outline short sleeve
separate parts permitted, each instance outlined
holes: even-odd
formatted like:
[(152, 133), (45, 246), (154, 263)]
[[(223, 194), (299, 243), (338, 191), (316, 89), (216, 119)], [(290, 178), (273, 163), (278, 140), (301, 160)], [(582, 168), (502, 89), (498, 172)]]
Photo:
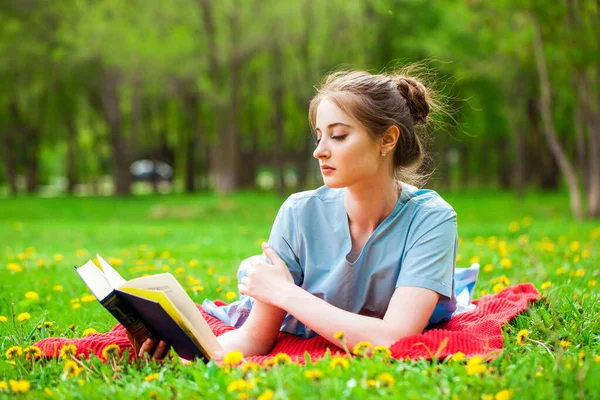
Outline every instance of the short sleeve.
[(439, 212), (432, 212), (416, 225), (415, 233), (402, 263), (399, 275), (395, 287), (405, 286), (410, 287), (423, 287), (437, 292), (451, 299), (453, 276), (455, 264), (457, 245), (457, 224), (456, 215), (453, 210), (443, 210)]
[[(299, 243), (298, 242), (297, 225), (295, 215), (294, 202), (288, 199), (281, 207), (277, 215), (272, 228), (268, 243), (271, 248), (275, 251), (288, 267), (296, 285), (301, 285), (304, 277), (304, 273), (300, 264), (298, 254)], [(270, 263), (268, 259), (265, 261)]]

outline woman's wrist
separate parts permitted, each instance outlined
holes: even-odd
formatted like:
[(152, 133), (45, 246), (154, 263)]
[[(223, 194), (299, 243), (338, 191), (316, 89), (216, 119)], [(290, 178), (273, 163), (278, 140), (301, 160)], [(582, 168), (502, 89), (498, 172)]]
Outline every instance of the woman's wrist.
[(298, 298), (298, 291), (302, 289), (293, 282), (288, 282), (280, 288), (276, 297), (273, 301), (273, 305), (279, 308), (289, 312), (288, 307), (293, 298)]

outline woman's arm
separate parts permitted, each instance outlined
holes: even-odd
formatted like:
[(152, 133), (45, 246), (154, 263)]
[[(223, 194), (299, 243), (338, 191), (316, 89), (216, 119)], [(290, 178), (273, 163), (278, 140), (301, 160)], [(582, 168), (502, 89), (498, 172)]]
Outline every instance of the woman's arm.
[(217, 338), (223, 349), (223, 354), (236, 350), (241, 351), (244, 356), (261, 355), (266, 354), (270, 352), (275, 342), (282, 322), (286, 314), (284, 310), (272, 305), (263, 303), (256, 300), (247, 319), (242, 326), (238, 329), (227, 332)]
[[(346, 343), (350, 348), (361, 341), (368, 341), (375, 345), (389, 346), (400, 338), (422, 332), (431, 316), (440, 296), (436, 291), (418, 287), (398, 287), (392, 297), (385, 315), (383, 319), (364, 316), (340, 309), (309, 293), (294, 284), (286, 265), (271, 248), (263, 243), (263, 250), (273, 264), (257, 263), (242, 280), (239, 286), (240, 292), (280, 309), (282, 313), (288, 312), (304, 324), (329, 341), (337, 345), (339, 341), (334, 337), (335, 332), (344, 331)], [(260, 328), (260, 323), (251, 328)]]

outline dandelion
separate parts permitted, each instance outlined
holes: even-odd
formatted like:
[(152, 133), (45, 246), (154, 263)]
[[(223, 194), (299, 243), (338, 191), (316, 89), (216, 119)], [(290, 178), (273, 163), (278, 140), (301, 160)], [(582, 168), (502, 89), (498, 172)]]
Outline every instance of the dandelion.
[(515, 221), (511, 221), (508, 228), (509, 230), (509, 232), (514, 233), (520, 230), (520, 226), (519, 222)]
[(77, 352), (77, 347), (73, 344), (69, 344), (62, 346), (62, 347), (60, 351), (60, 357), (64, 360), (75, 356)]
[(562, 339), (559, 343), (561, 347), (566, 348), (570, 347), (572, 345), (571, 342), (563, 340)]
[(256, 398), (258, 399), (256, 400), (271, 400), (274, 398), (274, 394), (273, 390), (269, 389), (268, 389)]
[(271, 366), (282, 365), (288, 363), (292, 361), (289, 355), (285, 353), (277, 353), (275, 356), (265, 362), (265, 365)]
[(82, 369), (76, 362), (72, 360), (68, 360), (65, 364), (63, 370), (64, 375), (70, 378), (76, 378), (81, 373)]
[(77, 309), (81, 308), (81, 304), (79, 303), (74, 303), (73, 305), (72, 303), (72, 308), (73, 310), (77, 310)]
[(30, 382), (26, 380), (9, 380), (9, 384), (11, 389), (11, 392), (16, 393), (25, 393), (29, 391), (31, 386)]
[(342, 369), (346, 369), (349, 367), (349, 363), (347, 359), (343, 357), (337, 356), (331, 359), (330, 365), (329, 363), (330, 368), (334, 369), (338, 367), (338, 366), (342, 368)]
[(88, 335), (97, 333), (97, 331), (93, 328), (87, 328), (83, 331), (82, 336), (83, 337), (84, 337)]
[(10, 263), (6, 265), (8, 266), (7, 267), (10, 271), (15, 272), (21, 272), (23, 269), (24, 268), (20, 265), (16, 263)]
[(323, 374), (321, 370), (313, 369), (315, 370), (308, 370), (304, 372), (305, 377), (306, 377), (313, 380), (317, 380), (321, 378)]
[(485, 273), (486, 272), (490, 272), (493, 271), (494, 267), (492, 264), (486, 264), (483, 269)]
[(478, 263), (480, 262), (480, 258), (479, 256), (475, 256), (470, 259), (470, 264)]
[(462, 352), (458, 352), (454, 354), (453, 354), (451, 358), (451, 361), (458, 362), (462, 361), (465, 357), (465, 354)]
[(55, 291), (63, 291), (63, 286), (61, 285), (56, 285), (54, 286), (53, 286), (52, 290)]
[(39, 299), (39, 294), (34, 291), (29, 291), (25, 293), (25, 297), (28, 299), (35, 300)]
[(486, 365), (483, 363), (483, 359), (479, 356), (476, 356), (468, 360), (466, 366), (465, 366), (467, 374), (470, 375), (479, 374), (485, 372), (487, 369)]
[(369, 349), (372, 345), (370, 342), (366, 341), (362, 341), (358, 343), (353, 347), (352, 353), (359, 356), (365, 356)]
[(13, 346), (9, 348), (8, 348), (5, 354), (7, 359), (10, 360), (14, 358), (20, 357), (23, 353), (23, 351), (21, 347), (19, 346)]
[(8, 389), (8, 385), (6, 381), (0, 381), (0, 391), (3, 391)]
[(25, 348), (23, 352), (25, 353), (28, 359), (32, 359), (33, 360), (38, 359), (40, 358), (42, 353), (40, 348), (36, 346), (30, 346), (26, 348)]
[(96, 300), (96, 297), (93, 295), (85, 295), (81, 297), (81, 302), (86, 303), (92, 302)]
[(80, 249), (76, 250), (75, 255), (78, 257), (82, 257), (86, 255), (87, 254), (87, 250), (82, 248), (83, 249)]
[(0, 322), (4, 323), (8, 321), (7, 317), (5, 316), (0, 315)]
[(511, 391), (504, 389), (496, 394), (495, 396), (495, 400), (509, 400), (511, 396)]
[(512, 266), (512, 261), (508, 258), (502, 258), (501, 261), (501, 265), (506, 269), (510, 269)]
[(123, 260), (119, 258), (109, 258), (108, 263), (112, 266), (119, 266), (123, 264)]
[(197, 285), (193, 287), (193, 290), (196, 291), (203, 291), (204, 289), (204, 287), (200, 285)]
[(17, 316), (17, 320), (21, 322), (29, 320), (31, 317), (31, 315), (29, 313), (25, 312), (26, 313), (21, 313)]
[(211, 276), (212, 275), (214, 274), (215, 268), (213, 266), (209, 266), (207, 269), (207, 275)]
[(220, 276), (217, 281), (219, 285), (225, 285), (227, 282), (227, 278), (223, 276)]
[(556, 272), (557, 275), (561, 275), (566, 273), (566, 269), (565, 267), (561, 267), (557, 269)]
[(225, 296), (228, 301), (231, 301), (235, 299), (236, 297), (236, 293), (231, 291), (230, 291), (226, 293)]
[(227, 390), (229, 393), (237, 391), (242, 391), (249, 390), (253, 389), (255, 385), (255, 380), (247, 381), (243, 379), (238, 379), (234, 381), (233, 381), (228, 385)]
[(595, 355), (594, 357), (594, 361), (600, 363), (600, 355)]
[(343, 331), (339, 331), (334, 334), (334, 338), (340, 341), (344, 340), (345, 336), (345, 333)]
[(102, 351), (102, 355), (105, 359), (118, 358), (120, 349), (118, 345), (114, 344), (110, 344), (105, 347), (104, 347)]
[(247, 362), (243, 363), (241, 368), (243, 373), (245, 374), (249, 372), (257, 372), (260, 368), (260, 364), (252, 362)]
[(170, 266), (167, 265), (163, 265), (161, 268), (162, 271), (166, 272), (170, 271)]
[(543, 290), (550, 288), (552, 286), (552, 282), (547, 281), (542, 283), (541, 288)]
[(147, 382), (151, 382), (159, 379), (159, 373), (153, 373), (144, 377), (144, 380)]
[(578, 277), (582, 277), (586, 274), (586, 270), (582, 269), (579, 269), (575, 271), (575, 276)]
[(63, 260), (64, 258), (65, 257), (61, 254), (55, 254), (53, 257), (53, 258), (55, 262), (59, 262)]
[(36, 265), (39, 267), (43, 267), (45, 264), (45, 260), (43, 259), (39, 259), (36, 261)]
[(501, 283), (498, 283), (494, 285), (492, 289), (494, 293), (498, 293), (505, 289), (505, 285)]
[(373, 355), (376, 356), (381, 356), (385, 359), (389, 358), (391, 356), (391, 352), (389, 348), (385, 346), (375, 346), (373, 349)]
[(525, 345), (529, 338), (529, 332), (527, 329), (523, 329), (518, 332), (517, 339), (516, 339), (518, 344), (522, 346)]
[(385, 373), (381, 373), (377, 378), (377, 381), (384, 387), (390, 387), (395, 383), (394, 379), (391, 374), (384, 372)]
[(243, 359), (243, 355), (241, 351), (235, 350), (237, 351), (233, 351), (229, 352), (224, 356), (223, 361), (224, 364), (230, 366), (235, 366), (239, 364), (242, 360)]
[(597, 283), (596, 280), (590, 280), (588, 283), (588, 287), (595, 287)]
[(45, 394), (49, 397), (53, 397), (53, 392), (48, 388), (44, 388), (44, 390)]
[(198, 265), (198, 261), (194, 259), (193, 259), (188, 262), (188, 266), (192, 268), (196, 267)]
[(185, 272), (185, 268), (181, 267), (177, 267), (179, 268), (176, 268), (174, 272), (175, 272), (175, 274), (179, 275), (184, 273)]
[(365, 383), (366, 387), (375, 387), (377, 383), (378, 382), (374, 379), (367, 379)]

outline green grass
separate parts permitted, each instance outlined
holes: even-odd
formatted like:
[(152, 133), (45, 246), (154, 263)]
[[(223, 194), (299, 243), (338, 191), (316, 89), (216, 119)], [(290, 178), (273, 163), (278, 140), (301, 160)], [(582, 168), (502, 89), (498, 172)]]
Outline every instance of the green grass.
[[(457, 363), (446, 360), (401, 362), (358, 358), (350, 360), (348, 369), (330, 367), (328, 357), (306, 368), (290, 364), (248, 373), (197, 363), (185, 367), (175, 361), (162, 366), (152, 361), (120, 362), (121, 370), (115, 377), (111, 366), (93, 358), (84, 363), (94, 369), (75, 378), (63, 377), (63, 360), (30, 362), (19, 358), (13, 366), (4, 355), (10, 346), (29, 346), (44, 336), (79, 337), (87, 327), (103, 333), (116, 322), (97, 302), (77, 302), (82, 305), (74, 311), (72, 302), (88, 293), (72, 267), (82, 264), (95, 253), (123, 261), (118, 270), (127, 278), (168, 269), (177, 276), (196, 303), (206, 298), (225, 298), (227, 292), (236, 292), (235, 270), (241, 259), (260, 252), (259, 242), (267, 238), (281, 199), (267, 194), (241, 193), (230, 197), (208, 196), (148, 196), (125, 199), (111, 198), (21, 198), (0, 200), (0, 315), (9, 319), (0, 325), (0, 385), (11, 380), (27, 380), (32, 386), (23, 397), (48, 397), (44, 390), (49, 389), (55, 398), (138, 398), (143, 397), (256, 398), (272, 389), (276, 398), (329, 398), (394, 396), (401, 398), (483, 398), (509, 389), (512, 398), (596, 398), (600, 396), (600, 321), (598, 286), (592, 286), (599, 279), (600, 233), (597, 222), (577, 222), (570, 218), (566, 195), (530, 193), (523, 201), (506, 192), (449, 192), (443, 195), (455, 208), (459, 217), (459, 266), (466, 266), (476, 259), (489, 269), (481, 273), (475, 297), (498, 290), (499, 277), (505, 275), (512, 284), (531, 281), (546, 297), (505, 326), (505, 351), (481, 374), (467, 375), (466, 360)], [(231, 384), (240, 378), (253, 383), (250, 389), (227, 391)], [(544, 345), (529, 341), (523, 346), (516, 343), (517, 332), (527, 328), (530, 338)], [(32, 318), (12, 326), (12, 306), (17, 314), (28, 312)], [(321, 369), (323, 377), (314, 380), (304, 375), (305, 370)], [(380, 373), (390, 373), (394, 381), (390, 387), (384, 386)], [(53, 324), (40, 330), (35, 327), (44, 320)], [(158, 379), (148, 383), (144, 378), (158, 372)], [(38, 293), (39, 299), (25, 298), (29, 291)], [(0, 396), (13, 396), (9, 389), (0, 389)], [(541, 290), (543, 282), (551, 282), (551, 286)]]

